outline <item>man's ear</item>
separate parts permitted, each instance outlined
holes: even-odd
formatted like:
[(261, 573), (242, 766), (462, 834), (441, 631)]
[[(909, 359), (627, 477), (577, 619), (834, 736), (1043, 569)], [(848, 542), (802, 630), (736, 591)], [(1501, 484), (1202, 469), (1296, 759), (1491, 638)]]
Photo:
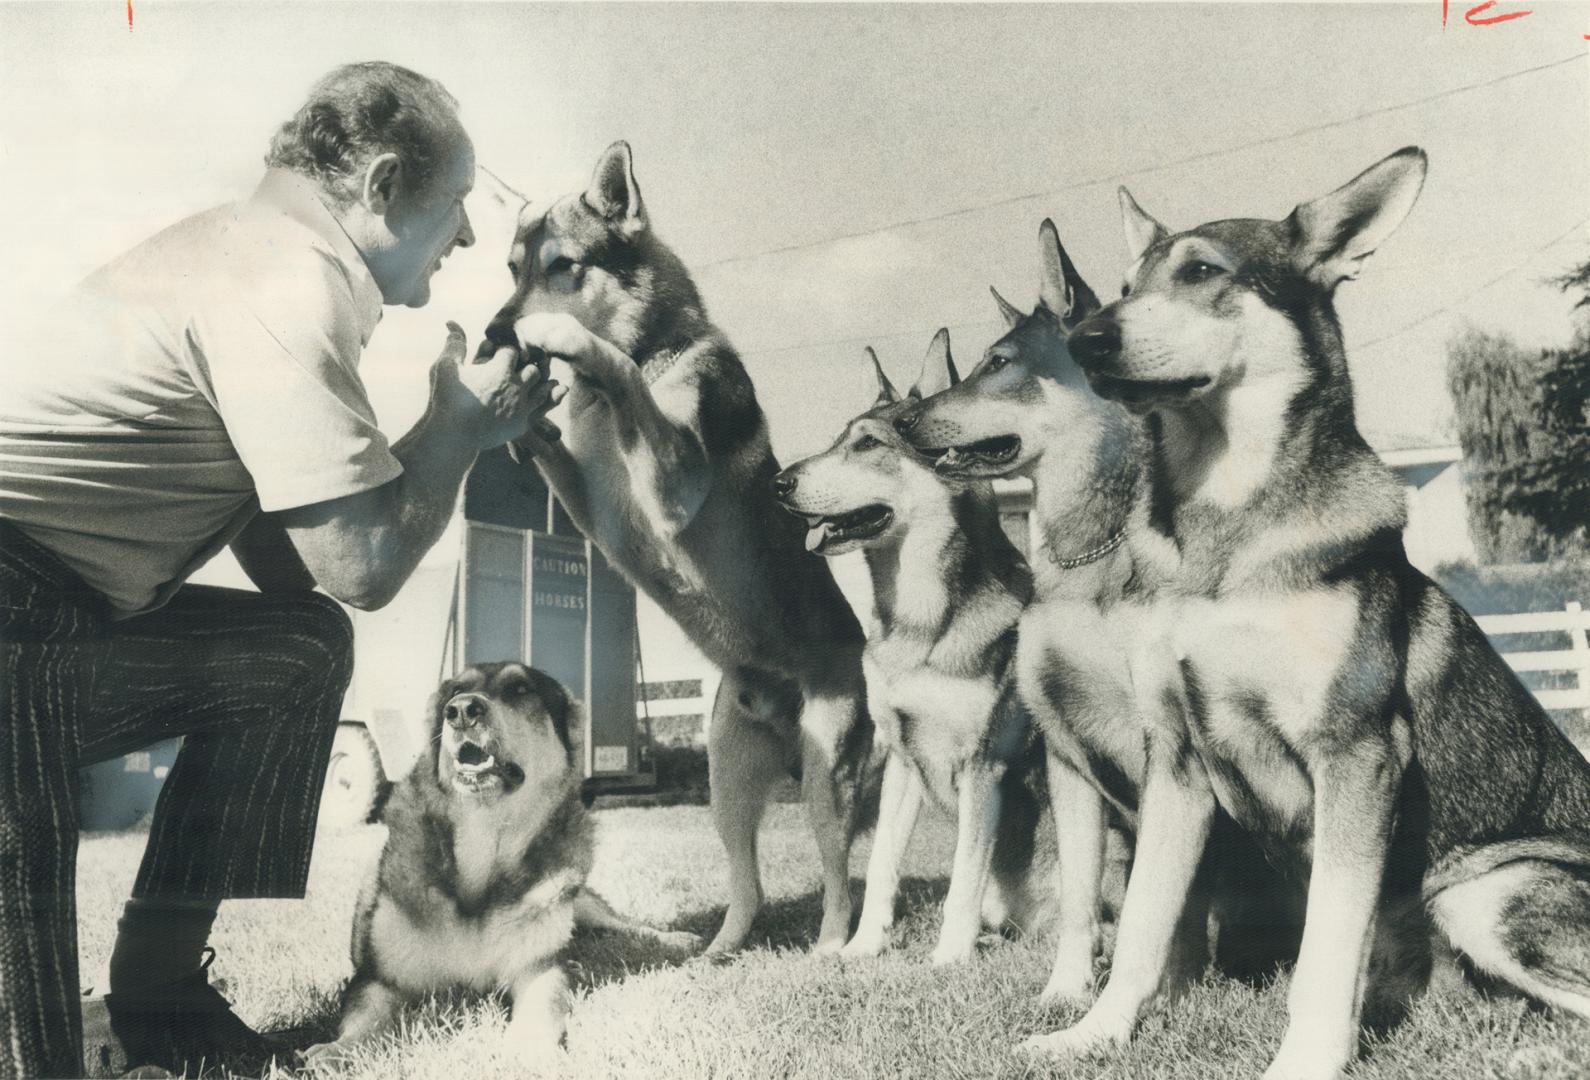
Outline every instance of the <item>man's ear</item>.
[(922, 367), (916, 382), (908, 392), (908, 397), (919, 400), (933, 395), (956, 385), (960, 380), (951, 352), (948, 328), (940, 328), (931, 341), (923, 361)]
[(400, 160), (395, 153), (389, 152), (376, 156), (366, 168), (360, 193), (360, 200), (372, 213), (379, 216), (384, 215), (389, 211), (397, 191), (401, 170)]
[(590, 186), (583, 196), (585, 203), (593, 210), (608, 220), (618, 225), (624, 234), (631, 237), (646, 229), (647, 217), (639, 189), (633, 173), (631, 150), (626, 141), (614, 142), (603, 154), (596, 165)]
[(1427, 173), (1427, 157), (1420, 148), (1406, 147), (1386, 157), (1335, 191), (1297, 207), (1286, 221), (1292, 230), (1294, 259), (1298, 268), (1327, 290), (1358, 274), (1365, 259), (1402, 224), (1416, 201)]
[(1134, 263), (1154, 244), (1168, 235), (1167, 230), (1155, 219), (1142, 210), (1130, 193), (1125, 187), (1120, 187), (1118, 193), (1123, 219), (1123, 226), (1128, 250), (1129, 262)]

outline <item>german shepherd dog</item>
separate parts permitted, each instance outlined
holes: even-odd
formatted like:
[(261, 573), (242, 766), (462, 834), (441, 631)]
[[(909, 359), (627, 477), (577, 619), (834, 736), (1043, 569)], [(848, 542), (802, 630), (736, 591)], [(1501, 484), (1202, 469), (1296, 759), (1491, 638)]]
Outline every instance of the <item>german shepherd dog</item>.
[[(1034, 480), (1035, 597), (1020, 619), (1016, 664), (1018, 690), (1042, 733), (1060, 857), (1060, 914), (1054, 966), (1040, 1000), (1083, 1002), (1093, 991), (1095, 959), (1101, 951), (1101, 878), (1107, 823), (1114, 819), (1136, 834), (1156, 795), (1145, 746), (1150, 733), (1140, 719), (1127, 662), (1153, 601), (1154, 582), (1136, 563), (1125, 537), (1143, 525), (1141, 463), (1146, 445), (1140, 423), (1124, 409), (1091, 393), (1065, 342), (1068, 328), (1099, 309), (1098, 301), (1065, 252), (1052, 221), (1044, 220), (1038, 233), (1042, 269), (1037, 307), (1026, 314), (993, 291), (1009, 328), (966, 379), (897, 417), (895, 424), (941, 475), (966, 479), (1024, 475)], [(1261, 852), (1226, 821), (1194, 898), (1183, 912), (1172, 973), (1159, 993), (1169, 998), (1202, 973), (1209, 955), (1209, 913), (1214, 904), (1217, 966), (1231, 974), (1262, 977), (1295, 952), (1301, 904), (1265, 864)]]
[(574, 370), (563, 439), (529, 438), (538, 467), (577, 525), (630, 580), (649, 594), (723, 673), (709, 732), (710, 781), (715, 822), (730, 862), (728, 913), (708, 952), (726, 952), (740, 947), (762, 902), (755, 839), (769, 787), (782, 774), (798, 771), (822, 861), (824, 891), (819, 950), (840, 949), (849, 933), (848, 856), (855, 825), (856, 791), (871, 746), (861, 659), (865, 635), (822, 558), (803, 549), (801, 524), (778, 508), (770, 486), (778, 467), (750, 380), (732, 346), (712, 323), (685, 266), (654, 234), (634, 175), (629, 147), (620, 141), (603, 153), (588, 191), (562, 198), (541, 212), (522, 211), (508, 262), (516, 288), (489, 328), (484, 349), (508, 346), (561, 358)]
[(1150, 744), (1151, 766), (1169, 780), (1161, 834), (1148, 849), (1141, 833), (1110, 981), (1090, 1013), (1055, 1044), (1073, 1049), (1126, 1039), (1161, 975), (1163, 957), (1217, 806), (1268, 842), (1277, 856), (1311, 867), (1302, 947), (1289, 993), (1289, 1024), (1267, 1078), (1336, 1077), (1355, 1055), (1365, 994), (1375, 952), (1417, 989), (1431, 969), (1431, 925), (1469, 968), (1551, 1006), (1590, 1017), (1590, 767), (1490, 646), (1470, 617), (1405, 558), (1404, 503), (1400, 487), (1359, 434), (1333, 293), (1407, 216), (1424, 182), (1426, 156), (1412, 147), (1391, 155), (1335, 191), (1299, 206), (1284, 220), (1222, 220), (1172, 235), (1121, 192), (1131, 259), (1124, 296), (1073, 329), (1069, 346), (1097, 392), (1149, 417), (1152, 506), (1139, 553), (1173, 583), (1160, 591), (1166, 619), (1133, 663), (1147, 703), (1167, 717)]
[(528, 1063), (543, 1060), (562, 1043), (568, 1009), (567, 979), (558, 957), (577, 926), (642, 934), (675, 949), (695, 949), (700, 943), (693, 933), (659, 931), (621, 916), (584, 884), (592, 863), (593, 829), (580, 798), (581, 773), (575, 766), (570, 701), (561, 684), (536, 669), (513, 662), (472, 666), (441, 685), (430, 704), (430, 736), (420, 759), (394, 793), (383, 814), (390, 831), (375, 872), (357, 901), (352, 940), (353, 976), (345, 991), (337, 1040), (304, 1051), (310, 1064), (333, 1064), (352, 1046), (392, 1027), (405, 1003), (433, 991), (461, 987), (484, 991), (505, 990), (512, 996), (511, 1038)]
[(945, 329), (934, 337), (917, 382), (902, 399), (868, 348), (880, 389), (874, 405), (851, 421), (829, 449), (784, 469), (773, 485), (785, 507), (808, 521), (807, 547), (829, 557), (862, 548), (871, 574), (876, 622), (864, 655), (869, 705), (877, 740), (888, 752), (862, 913), (857, 930), (841, 955), (872, 957), (887, 947), (898, 886), (898, 871), (926, 791), (958, 812), (958, 832), (951, 878), (934, 964), (971, 959), (983, 921), (985, 891), (992, 871), (998, 892), (988, 895), (991, 921), (1031, 929), (1033, 901), (1026, 889), (1041, 805), (1026, 785), (1043, 757), (1029, 718), (1014, 692), (1014, 657), (1017, 619), (1031, 594), (1031, 575), (1023, 557), (1002, 531), (994, 493), (988, 483), (949, 484), (906, 445), (891, 424), (894, 417), (935, 390), (958, 380)]

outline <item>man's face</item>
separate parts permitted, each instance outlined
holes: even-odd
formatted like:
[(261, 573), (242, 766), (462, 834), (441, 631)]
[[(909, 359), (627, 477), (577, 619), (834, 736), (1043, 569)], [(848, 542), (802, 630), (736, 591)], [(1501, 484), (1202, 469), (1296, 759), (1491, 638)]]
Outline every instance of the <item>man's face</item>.
[(421, 307), (430, 299), (430, 278), (454, 247), (469, 247), (475, 239), (463, 202), (474, 185), (475, 161), (472, 144), (460, 128), (451, 139), (449, 155), (425, 187), (416, 191), (401, 184), (385, 216), (393, 244), (380, 261), (380, 269), (372, 268), (387, 304)]

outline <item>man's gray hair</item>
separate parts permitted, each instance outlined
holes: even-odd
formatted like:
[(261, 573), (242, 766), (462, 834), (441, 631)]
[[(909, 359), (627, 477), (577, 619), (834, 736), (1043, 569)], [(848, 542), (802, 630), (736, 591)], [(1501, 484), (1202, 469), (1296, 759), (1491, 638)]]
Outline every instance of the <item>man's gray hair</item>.
[(267, 166), (289, 169), (317, 180), (329, 195), (344, 203), (357, 198), (364, 168), (374, 156), (389, 152), (397, 154), (402, 171), (402, 183), (423, 190), (443, 163), (459, 128), (456, 99), (439, 83), (406, 68), (380, 60), (342, 65), (316, 82), (306, 102), (274, 135), (265, 162)]

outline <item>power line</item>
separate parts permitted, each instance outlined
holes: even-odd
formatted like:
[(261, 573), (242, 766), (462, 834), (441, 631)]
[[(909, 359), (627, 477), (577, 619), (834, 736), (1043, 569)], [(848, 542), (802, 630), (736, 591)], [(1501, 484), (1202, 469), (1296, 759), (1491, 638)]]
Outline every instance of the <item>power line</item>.
[(1482, 89), (1582, 60), (1588, 54), (1581, 52), (1558, 60), (1442, 91), (1407, 101), (1368, 110), (1335, 120), (1307, 126), (1282, 134), (1267, 136), (1215, 150), (1202, 152), (1070, 183), (1036, 192), (1013, 196), (877, 226), (718, 259), (696, 266), (697, 272), (771, 256), (805, 250), (845, 240), (870, 236), (1047, 197), (1224, 156), (1346, 126), (1367, 119), (1414, 108), (1449, 97)]
[(1512, 266), (1449, 303), (1425, 314), (1397, 329), (1370, 340), (1353, 346), (1355, 351), (1367, 349), (1404, 335), (1444, 314), (1451, 313), (1474, 297), (1525, 268), (1536, 257), (1559, 244), (1590, 224), (1590, 216), (1580, 220), (1552, 239), (1532, 250)]
[[(1536, 257), (1566, 240), (1576, 232), (1590, 225), (1590, 217), (1585, 217), (1546, 242), (1529, 250), (1514, 265), (1451, 302), (1425, 314), (1398, 329), (1352, 347), (1356, 350), (1367, 349), (1407, 333), (1443, 314), (1453, 311), (1477, 295), (1527, 267)], [(858, 335), (839, 339), (822, 339), (771, 347), (740, 350), (741, 357), (758, 357), (849, 345), (857, 346), (910, 337), (929, 339), (940, 327), (933, 326)], [(1003, 328), (1005, 324), (998, 319), (950, 323), (947, 328), (952, 332)], [(1418, 264), (1403, 263), (1398, 269), (1408, 269)]]
[[(860, 335), (847, 338), (818, 340), (764, 348), (740, 350), (741, 357), (757, 357), (846, 345), (862, 346), (878, 342), (910, 337), (919, 337), (925, 341), (930, 339), (943, 324), (931, 327)], [(993, 319), (949, 324), (946, 328), (953, 334), (958, 331), (1002, 327), (1006, 324), (1001, 319)]]

